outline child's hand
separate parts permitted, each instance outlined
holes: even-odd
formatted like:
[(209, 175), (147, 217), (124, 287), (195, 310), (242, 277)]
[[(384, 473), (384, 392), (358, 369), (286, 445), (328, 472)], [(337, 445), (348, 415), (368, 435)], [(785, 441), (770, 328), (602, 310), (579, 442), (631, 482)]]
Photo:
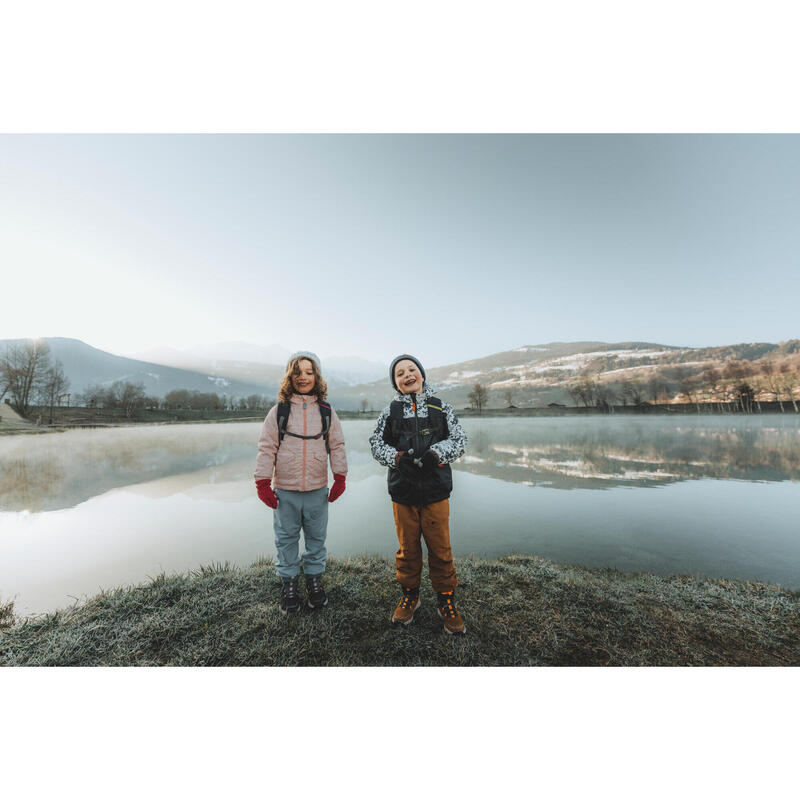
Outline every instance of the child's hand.
[(330, 490), (328, 498), (329, 503), (333, 502), (345, 492), (345, 481), (346, 479), (344, 475), (334, 473), (334, 482)]
[(278, 505), (278, 499), (271, 487), (271, 479), (260, 479), (255, 482), (259, 499), (272, 509), (276, 509)]
[(439, 467), (440, 463), (438, 454), (431, 449), (428, 449), (422, 457), (421, 461), (420, 470), (422, 474), (429, 474)]
[(412, 480), (419, 480), (420, 470), (416, 464), (413, 456), (407, 452), (402, 452), (396, 460), (396, 469), (404, 476)]

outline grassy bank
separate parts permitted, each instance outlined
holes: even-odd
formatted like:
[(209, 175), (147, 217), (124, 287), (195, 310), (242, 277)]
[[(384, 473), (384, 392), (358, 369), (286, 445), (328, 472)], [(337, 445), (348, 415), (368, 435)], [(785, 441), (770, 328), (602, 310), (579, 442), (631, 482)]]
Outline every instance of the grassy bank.
[(161, 576), (144, 585), (102, 593), (82, 604), (0, 630), (0, 665), (700, 665), (800, 665), (800, 593), (752, 582), (656, 576), (558, 566), (537, 557), (513, 556), (494, 560), (473, 558), (456, 559), (462, 586), (456, 595), (468, 626), (466, 637), (444, 635), (427, 578), (423, 585), (421, 608), (409, 628), (392, 627), (388, 620), (398, 596), (391, 561), (376, 556), (330, 561), (326, 578), (329, 607), (284, 618), (277, 607), (278, 584), (270, 562), (259, 562), (245, 569), (217, 565), (187, 575)]

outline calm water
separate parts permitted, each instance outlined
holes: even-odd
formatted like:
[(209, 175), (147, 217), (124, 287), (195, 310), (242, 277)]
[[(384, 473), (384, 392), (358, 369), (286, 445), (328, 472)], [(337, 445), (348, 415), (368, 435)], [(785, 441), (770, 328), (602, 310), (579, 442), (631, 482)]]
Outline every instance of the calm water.
[[(559, 562), (635, 571), (755, 579), (800, 589), (800, 417), (790, 414), (755, 417), (640, 418), (616, 417), (465, 420), (471, 445), (455, 468), (451, 518), (455, 554), (534, 553)], [(141, 427), (0, 438), (0, 600), (15, 599), (18, 613), (35, 613), (61, 607), (98, 590), (138, 582), (160, 572), (183, 571), (216, 561), (248, 565), (261, 556), (273, 556), (272, 512), (256, 499), (252, 477), (259, 423)], [(347, 492), (331, 507), (328, 553), (338, 556), (359, 553), (393, 554), (396, 544), (384, 470), (370, 456), (367, 440), (374, 422), (344, 421), (350, 467)]]

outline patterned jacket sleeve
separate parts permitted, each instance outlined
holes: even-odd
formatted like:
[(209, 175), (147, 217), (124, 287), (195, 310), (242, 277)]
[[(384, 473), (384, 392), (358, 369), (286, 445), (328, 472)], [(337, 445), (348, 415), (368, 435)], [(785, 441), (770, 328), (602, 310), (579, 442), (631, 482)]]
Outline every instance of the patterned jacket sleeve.
[(384, 466), (391, 467), (395, 467), (395, 457), (398, 451), (393, 447), (384, 441), (384, 433), (387, 422), (389, 418), (389, 407), (387, 406), (381, 413), (377, 421), (375, 429), (369, 440), (373, 457)]
[(468, 439), (467, 435), (455, 414), (453, 407), (449, 403), (443, 402), (442, 407), (445, 414), (449, 433), (448, 438), (431, 446), (431, 450), (435, 451), (439, 457), (441, 464), (448, 464), (460, 457), (466, 450)]

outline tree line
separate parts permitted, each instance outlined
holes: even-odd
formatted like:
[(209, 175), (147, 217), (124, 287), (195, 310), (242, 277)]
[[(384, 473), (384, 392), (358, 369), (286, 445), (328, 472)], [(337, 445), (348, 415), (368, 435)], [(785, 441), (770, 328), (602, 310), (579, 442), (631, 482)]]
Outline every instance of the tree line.
[(0, 355), (0, 403), (8, 398), (10, 405), (22, 416), (27, 416), (33, 407), (48, 407), (51, 423), (55, 408), (67, 400), (69, 404), (90, 408), (123, 409), (126, 417), (130, 417), (140, 409), (187, 410), (267, 411), (273, 403), (264, 395), (254, 394), (244, 397), (182, 389), (170, 391), (163, 398), (146, 395), (144, 384), (119, 380), (107, 385), (92, 384), (73, 398), (69, 392), (70, 384), (60, 360), (53, 361), (49, 345), (45, 340), (25, 340), (8, 344), (4, 354)]
[[(776, 402), (783, 413), (791, 406), (795, 413), (800, 413), (796, 390), (800, 381), (797, 365), (788, 360), (764, 359), (754, 362), (731, 359), (719, 366), (711, 366), (694, 373), (681, 364), (654, 369), (646, 379), (601, 380), (601, 374), (588, 368), (566, 386), (566, 392), (575, 405), (607, 411), (616, 406), (639, 406), (650, 404), (681, 402), (694, 404), (699, 411), (702, 405), (716, 405), (720, 412), (733, 408), (746, 413), (761, 410), (761, 402)], [(478, 381), (468, 395), (469, 406), (480, 412), (488, 405), (489, 395), (487, 387)], [(502, 392), (506, 406), (511, 406), (514, 398), (514, 389), (507, 389)]]

